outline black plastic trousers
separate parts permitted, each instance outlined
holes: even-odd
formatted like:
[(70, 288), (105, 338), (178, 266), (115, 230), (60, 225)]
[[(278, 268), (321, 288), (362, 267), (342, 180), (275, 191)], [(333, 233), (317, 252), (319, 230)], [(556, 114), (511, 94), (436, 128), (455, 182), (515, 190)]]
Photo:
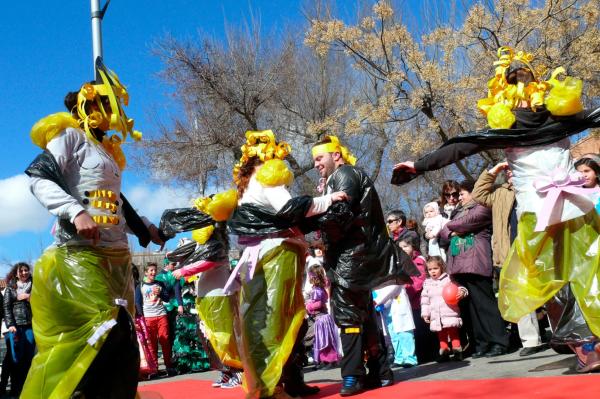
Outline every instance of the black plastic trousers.
[(102, 348), (88, 369), (71, 397), (73, 399), (83, 398), (88, 399), (135, 399), (138, 383), (138, 375), (140, 364), (139, 350), (137, 342), (134, 323), (125, 308), (121, 307), (118, 314), (117, 323), (111, 330)]

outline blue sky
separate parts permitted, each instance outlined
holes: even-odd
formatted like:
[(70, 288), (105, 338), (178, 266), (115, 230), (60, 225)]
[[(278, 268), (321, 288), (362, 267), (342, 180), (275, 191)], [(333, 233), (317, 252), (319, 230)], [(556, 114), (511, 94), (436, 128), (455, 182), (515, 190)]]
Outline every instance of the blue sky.
[[(66, 92), (78, 89), (82, 82), (93, 79), (89, 1), (82, 0), (5, 2), (0, 13), (0, 118), (2, 125), (0, 154), (0, 265), (22, 260), (34, 261), (45, 247), (53, 241), (50, 232), (52, 219), (28, 191), (26, 177), (21, 173), (40, 150), (29, 141), (29, 130), (38, 119), (51, 113), (63, 111), (62, 101)], [(165, 120), (178, 109), (169, 97), (171, 89), (160, 81), (156, 74), (162, 69), (159, 61), (150, 51), (153, 42), (168, 33), (178, 38), (197, 38), (199, 31), (223, 38), (225, 21), (232, 26), (249, 20), (251, 14), (260, 19), (263, 32), (275, 32), (283, 26), (301, 21), (301, 0), (258, 0), (246, 1), (224, 0), (150, 0), (146, 1), (112, 0), (102, 26), (105, 63), (117, 73), (130, 92), (130, 106), (126, 108), (127, 115), (135, 119), (136, 128), (148, 135), (153, 135), (153, 125), (149, 116), (152, 110), (158, 110)], [(124, 175), (123, 190), (143, 214), (158, 222), (162, 209), (186, 204), (190, 195), (182, 195), (168, 187), (152, 185), (146, 174), (129, 168)], [(0, 267), (0, 277), (5, 269)]]

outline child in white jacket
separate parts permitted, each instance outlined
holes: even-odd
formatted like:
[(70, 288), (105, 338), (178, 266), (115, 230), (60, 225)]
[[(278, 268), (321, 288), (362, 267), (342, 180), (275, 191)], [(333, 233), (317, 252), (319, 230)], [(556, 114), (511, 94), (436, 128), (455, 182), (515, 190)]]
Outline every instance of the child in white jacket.
[(376, 308), (381, 314), (395, 353), (394, 360), (394, 366), (412, 367), (418, 364), (415, 352), (415, 345), (414, 332), (415, 326), (410, 302), (404, 286), (400, 285), (390, 285), (374, 290), (373, 295)]

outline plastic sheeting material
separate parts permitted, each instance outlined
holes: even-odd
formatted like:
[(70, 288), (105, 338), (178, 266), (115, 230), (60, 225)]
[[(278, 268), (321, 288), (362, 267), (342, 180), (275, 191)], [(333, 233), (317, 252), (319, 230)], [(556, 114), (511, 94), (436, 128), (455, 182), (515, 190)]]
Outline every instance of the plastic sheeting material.
[(215, 222), (210, 216), (194, 208), (177, 208), (175, 209), (168, 209), (163, 212), (160, 223), (160, 229), (166, 238), (173, 238), (177, 233), (202, 228), (214, 224)]
[(228, 225), (234, 234), (242, 236), (253, 236), (253, 237), (277, 234), (295, 227), (300, 227), (304, 232), (312, 231), (314, 226), (314, 218), (306, 218), (305, 216), (312, 204), (312, 197), (308, 196), (301, 196), (290, 199), (277, 213), (265, 207), (248, 203), (243, 204), (236, 208), (232, 217), (228, 222)]
[[(106, 330), (103, 334), (98, 333), (100, 326), (112, 320), (116, 320), (119, 308), (115, 303), (116, 298), (128, 300), (128, 309), (131, 315), (134, 305), (130, 255), (128, 250), (103, 249), (84, 247), (59, 247), (46, 250), (34, 267), (34, 281), (31, 298), (33, 314), (33, 326), (38, 352), (33, 360), (21, 397), (31, 399), (48, 399), (69, 398), (101, 348), (110, 329)], [(88, 340), (95, 336), (99, 339), (92, 346)]]
[(205, 327), (205, 335), (209, 340), (215, 352), (223, 364), (232, 367), (239, 369), (243, 368), (238, 351), (236, 341), (234, 330), (235, 304), (236, 296), (209, 296), (201, 298), (196, 298), (196, 308), (201, 319), (204, 323)]
[(516, 323), (521, 317), (533, 311), (548, 301), (565, 285), (569, 284), (584, 317), (591, 330), (596, 336), (600, 336), (600, 258), (598, 252), (598, 244), (600, 228), (600, 218), (594, 210), (585, 215), (550, 227), (543, 232), (535, 232), (536, 216), (532, 213), (523, 213), (518, 225), (518, 233), (502, 269), (499, 288), (499, 307), (503, 318)]
[[(271, 396), (282, 374), (283, 367), (291, 352), (305, 315), (304, 301), (302, 294), (303, 263), (305, 246), (296, 245), (286, 241), (265, 252), (259, 260), (252, 279), (247, 281), (243, 271), (241, 275), (242, 284), (239, 294), (239, 327), (236, 332), (244, 369), (244, 387), (247, 399)], [(264, 240), (263, 245), (273, 240)]]

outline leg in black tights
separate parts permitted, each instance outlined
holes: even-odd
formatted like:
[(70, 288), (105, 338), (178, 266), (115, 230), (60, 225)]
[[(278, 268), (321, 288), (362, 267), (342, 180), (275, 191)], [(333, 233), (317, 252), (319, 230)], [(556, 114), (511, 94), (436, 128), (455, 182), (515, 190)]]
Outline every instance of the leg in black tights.
[(138, 375), (140, 359), (133, 321), (127, 311), (121, 307), (118, 314), (117, 323), (112, 329), (100, 351), (86, 372), (72, 396), (72, 399), (80, 398), (91, 399), (111, 399), (116, 398), (131, 399), (135, 398), (138, 382)]

